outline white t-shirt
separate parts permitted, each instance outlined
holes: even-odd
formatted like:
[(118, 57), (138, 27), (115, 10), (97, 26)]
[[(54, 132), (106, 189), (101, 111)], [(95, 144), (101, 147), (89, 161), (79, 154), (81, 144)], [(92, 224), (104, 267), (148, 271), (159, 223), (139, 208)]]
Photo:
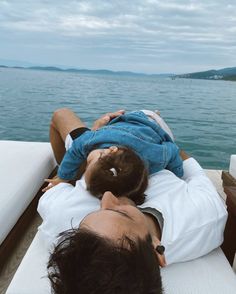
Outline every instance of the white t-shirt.
[[(192, 158), (184, 160), (184, 175), (183, 179), (177, 178), (174, 174), (167, 170), (163, 170), (151, 176), (149, 180), (149, 186), (145, 193), (146, 197), (145, 203), (140, 206), (142, 208), (148, 207), (156, 209), (162, 213), (164, 223), (161, 240), (166, 249), (165, 253), (167, 264), (190, 260), (206, 254), (221, 244), (223, 240), (223, 233), (227, 217), (227, 212), (223, 202), (216, 190), (198, 163)], [(81, 221), (87, 214), (100, 208), (100, 201), (86, 191), (86, 185), (83, 179), (78, 180), (75, 187), (66, 183), (62, 183), (52, 188), (41, 197), (38, 207), (38, 211), (44, 221), (39, 228), (49, 245), (55, 242), (58, 234), (63, 231), (74, 227), (78, 227)]]

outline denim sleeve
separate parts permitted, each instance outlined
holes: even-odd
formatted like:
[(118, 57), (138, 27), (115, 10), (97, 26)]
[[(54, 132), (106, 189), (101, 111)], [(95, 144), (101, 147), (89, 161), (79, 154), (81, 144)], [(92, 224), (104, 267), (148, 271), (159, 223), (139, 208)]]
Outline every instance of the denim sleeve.
[(76, 179), (79, 168), (82, 163), (86, 160), (87, 156), (86, 147), (86, 143), (90, 138), (92, 134), (91, 135), (92, 132), (88, 131), (90, 132), (86, 132), (77, 139), (74, 140), (70, 149), (66, 152), (60, 165), (58, 171), (58, 176), (62, 179), (67, 180), (71, 180)]
[(166, 169), (167, 169), (174, 173), (176, 176), (181, 177), (183, 176), (183, 162), (179, 154), (179, 150), (178, 146), (174, 143), (170, 142), (164, 142), (162, 143), (166, 146), (167, 150), (166, 155), (167, 153), (166, 162), (167, 162)]

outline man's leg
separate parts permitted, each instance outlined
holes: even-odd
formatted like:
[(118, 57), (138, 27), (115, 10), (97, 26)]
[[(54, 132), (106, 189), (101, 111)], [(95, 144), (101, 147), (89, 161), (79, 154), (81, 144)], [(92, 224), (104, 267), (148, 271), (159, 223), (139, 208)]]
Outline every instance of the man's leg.
[(56, 160), (58, 164), (60, 164), (66, 151), (65, 146), (65, 141), (68, 134), (72, 131), (76, 129), (81, 127), (85, 127), (85, 125), (75, 113), (69, 109), (65, 108), (63, 108), (55, 111), (53, 114), (50, 127), (50, 140), (51, 144), (54, 154)]

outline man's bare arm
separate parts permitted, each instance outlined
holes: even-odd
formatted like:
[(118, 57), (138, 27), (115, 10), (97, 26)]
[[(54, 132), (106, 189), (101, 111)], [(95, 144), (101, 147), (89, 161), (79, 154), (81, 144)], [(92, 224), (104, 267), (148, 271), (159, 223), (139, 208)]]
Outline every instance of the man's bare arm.
[(183, 161), (191, 157), (183, 150), (180, 150), (180, 157), (181, 157)]

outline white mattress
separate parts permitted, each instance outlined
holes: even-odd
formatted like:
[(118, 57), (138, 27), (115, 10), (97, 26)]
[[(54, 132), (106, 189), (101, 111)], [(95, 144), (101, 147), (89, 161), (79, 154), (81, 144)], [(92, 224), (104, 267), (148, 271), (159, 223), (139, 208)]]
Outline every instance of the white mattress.
[[(220, 248), (218, 248), (208, 255), (190, 262), (174, 264), (163, 269), (162, 274), (163, 282), (166, 294), (236, 294), (236, 277)], [(35, 237), (15, 275), (6, 293), (7, 294), (45, 294), (50, 293), (50, 286), (47, 278), (46, 267), (48, 257), (48, 253), (45, 246), (39, 231)]]
[(8, 141), (0, 141), (0, 181), (1, 186), (0, 195), (0, 244), (1, 244), (22, 214), (33, 199), (35, 195), (43, 183), (44, 179), (50, 174), (56, 165), (51, 148), (50, 143), (32, 142)]

